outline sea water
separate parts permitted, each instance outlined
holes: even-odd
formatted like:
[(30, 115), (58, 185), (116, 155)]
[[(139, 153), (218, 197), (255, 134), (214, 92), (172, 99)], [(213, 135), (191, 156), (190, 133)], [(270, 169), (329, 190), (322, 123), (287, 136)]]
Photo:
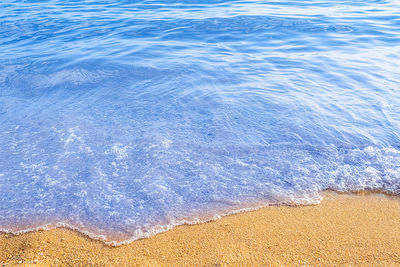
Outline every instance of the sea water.
[(92, 1), (30, 0), (20, 1), (2, 0), (0, 6), (0, 231), (17, 233), (39, 228), (66, 226), (113, 244), (121, 244), (169, 229), (175, 225), (211, 220), (227, 214), (272, 204), (301, 204), (318, 203), (323, 190), (331, 189), (341, 191), (376, 190), (400, 194), (400, 2), (396, 0), (356, 0), (226, 1), (214, 0)]

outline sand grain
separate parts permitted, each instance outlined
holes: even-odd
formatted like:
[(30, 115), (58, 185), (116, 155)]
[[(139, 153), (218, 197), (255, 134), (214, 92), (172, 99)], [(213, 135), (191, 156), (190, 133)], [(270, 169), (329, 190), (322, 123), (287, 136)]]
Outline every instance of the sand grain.
[(379, 194), (370, 194), (344, 195), (329, 192), (320, 205), (295, 207), (279, 206), (269, 207), (258, 210), (225, 217), (217, 221), (198, 225), (182, 226), (148, 239), (139, 240), (125, 246), (111, 247), (90, 239), (78, 233), (65, 229), (57, 229), (46, 231), (33, 232), (16, 236), (4, 234), (0, 236), (0, 263), (7, 264), (72, 265), (94, 265), (98, 266), (125, 265), (163, 266), (172, 265), (222, 266), (241, 265), (279, 265), (283, 264), (302, 265), (335, 265), (340, 264), (363, 265), (400, 265), (400, 202), (398, 197), (390, 197)]

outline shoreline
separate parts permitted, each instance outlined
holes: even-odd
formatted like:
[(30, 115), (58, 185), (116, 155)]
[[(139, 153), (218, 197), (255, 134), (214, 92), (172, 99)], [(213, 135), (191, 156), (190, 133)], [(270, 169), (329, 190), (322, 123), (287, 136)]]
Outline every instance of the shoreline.
[[(326, 192), (330, 192), (333, 194), (359, 194), (365, 191), (348, 192), (344, 193), (333, 190), (326, 190), (321, 195), (320, 199), (316, 200), (308, 200), (304, 202), (299, 202), (288, 200), (284, 200), (281, 202), (274, 202), (270, 203), (256, 202), (259, 204), (253, 204), (253, 207), (246, 208), (242, 207), (227, 212), (223, 212), (209, 216), (200, 216), (196, 219), (192, 220), (184, 220), (175, 222), (165, 226), (161, 226), (158, 230), (149, 231), (148, 234), (137, 238), (129, 237), (126, 239), (122, 239), (118, 241), (111, 241), (107, 239), (106, 235), (93, 233), (88, 226), (87, 229), (76, 227), (70, 224), (62, 222), (56, 223), (49, 223), (39, 226), (27, 229), (14, 231), (7, 229), (0, 229), (0, 236), (5, 235), (11, 237), (27, 234), (34, 232), (49, 231), (57, 229), (64, 229), (68, 231), (71, 231), (95, 241), (99, 241), (108, 246), (115, 247), (128, 245), (139, 240), (150, 238), (169, 231), (178, 227), (203, 224), (213, 222), (225, 217), (234, 216), (238, 214), (257, 211), (258, 210), (271, 207), (295, 207), (319, 205), (319, 204)], [(379, 191), (369, 191), (367, 192), (381, 193), (389, 197), (393, 194)], [(393, 196), (397, 196), (394, 193)]]
[(247, 211), (225, 216), (217, 220), (198, 224), (177, 226), (170, 230), (151, 237), (137, 240), (127, 245), (115, 246), (106, 245), (101, 241), (92, 239), (77, 231), (64, 228), (58, 228), (25, 233), (17, 235), (0, 233), (0, 264), (77, 265), (166, 265), (241, 265), (245, 264), (254, 265), (309, 264), (316, 265), (349, 264), (400, 264), (400, 197), (380, 192), (360, 192), (351, 194), (328, 191), (324, 193), (322, 203), (315, 205), (269, 206), (253, 211)]

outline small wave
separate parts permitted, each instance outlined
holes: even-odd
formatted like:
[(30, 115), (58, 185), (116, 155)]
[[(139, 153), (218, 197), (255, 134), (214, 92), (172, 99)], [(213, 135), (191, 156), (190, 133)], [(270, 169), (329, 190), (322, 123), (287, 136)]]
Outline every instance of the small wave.
[(399, 6), (398, 1), (277, 1), (273, 2), (245, 1), (125, 1), (114, 3), (91, 1), (68, 3), (56, 0), (15, 2), (10, 0), (0, 2), (0, 184), (0, 228), (15, 233), (29, 229), (63, 226), (75, 229), (107, 242), (120, 242), (148, 236), (180, 224), (201, 222), (246, 209), (282, 203), (306, 203), (320, 200), (320, 192), (329, 189), (345, 192), (375, 190), (396, 194), (400, 193), (400, 109), (398, 61), (400, 53)]

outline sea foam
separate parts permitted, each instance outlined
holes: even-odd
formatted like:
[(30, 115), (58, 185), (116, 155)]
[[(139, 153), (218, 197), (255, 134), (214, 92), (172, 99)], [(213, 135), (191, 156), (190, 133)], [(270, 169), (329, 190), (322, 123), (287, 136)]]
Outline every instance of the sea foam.
[(400, 193), (400, 99), (399, 95), (400, 15), (398, 1), (287, 1), (283, 2), (229, 1), (91, 1), (69, 3), (56, 1), (9, 1), (0, 2), (0, 178), (0, 231), (19, 233), (40, 228), (67, 227), (112, 244), (121, 244), (167, 230), (177, 225), (204, 222), (229, 214), (276, 204), (315, 204), (321, 200), (321, 192), (328, 189), (344, 192), (364, 190), (376, 190), (396, 194)]

